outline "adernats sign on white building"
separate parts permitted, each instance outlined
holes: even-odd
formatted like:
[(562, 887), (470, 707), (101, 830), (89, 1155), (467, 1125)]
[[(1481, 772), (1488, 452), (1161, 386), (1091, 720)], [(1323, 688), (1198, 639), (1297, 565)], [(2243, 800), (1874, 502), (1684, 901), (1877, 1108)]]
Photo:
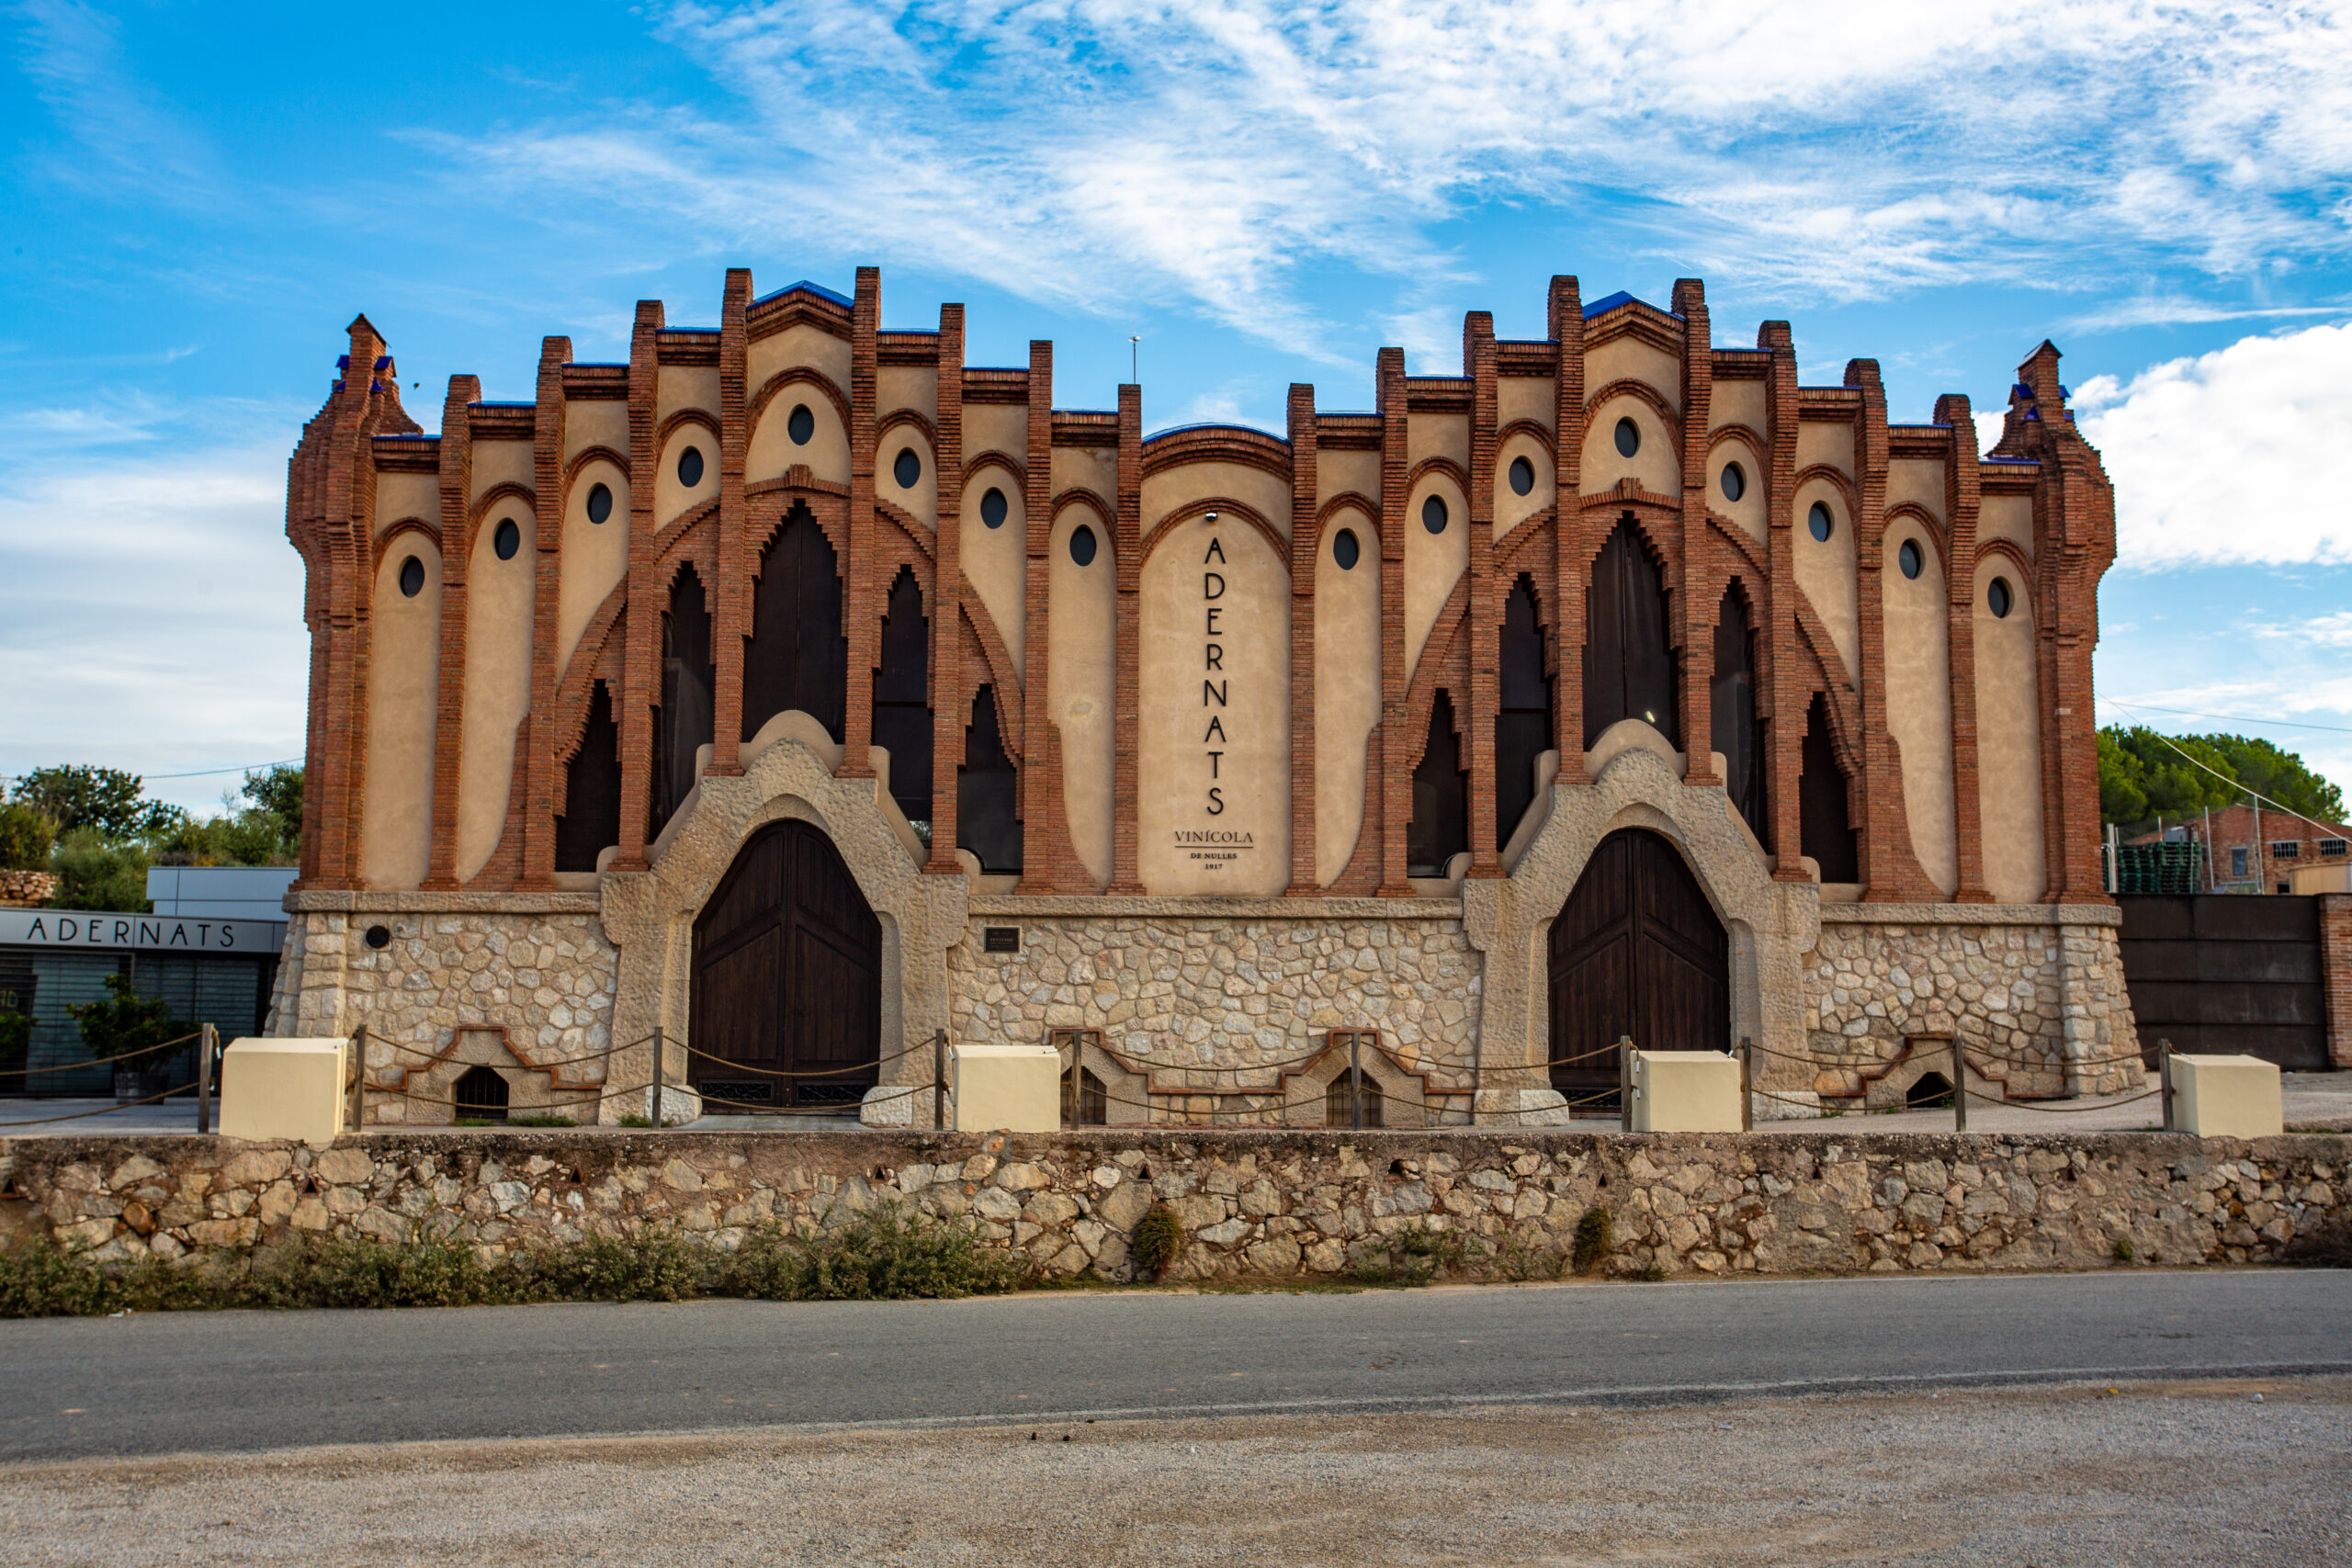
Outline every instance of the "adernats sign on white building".
[(0, 944), (69, 949), (130, 949), (257, 955), (276, 954), (282, 942), (285, 923), (229, 919), (149, 916), (37, 908), (0, 910)]

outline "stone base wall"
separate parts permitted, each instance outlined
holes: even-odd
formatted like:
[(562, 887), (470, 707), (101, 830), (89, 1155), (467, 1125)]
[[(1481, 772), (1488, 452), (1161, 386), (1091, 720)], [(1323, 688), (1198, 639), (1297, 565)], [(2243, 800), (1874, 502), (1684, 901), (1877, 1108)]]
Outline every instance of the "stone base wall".
[[(1056, 1029), (1100, 1029), (1104, 1045), (1149, 1077), (1154, 1094), (1187, 1089), (1223, 1102), (1279, 1097), (1278, 1074), (1297, 1071), (1322, 1051), (1329, 1030), (1377, 1030), (1383, 1048), (1405, 1071), (1425, 1075), (1430, 1091), (1471, 1089), (1476, 1061), (1484, 967), (1452, 900), (1430, 915), (1373, 900), (1331, 900), (1329, 914), (1306, 915), (1246, 911), (1220, 917), (1126, 908), (1094, 914), (1038, 899), (975, 900), (968, 936), (946, 953), (951, 1038), (1042, 1044)], [(987, 953), (983, 932), (991, 926), (1020, 931), (1018, 953)]]
[(2346, 1139), (2299, 1134), (2245, 1143), (2154, 1133), (2018, 1137), (1903, 1134), (1637, 1135), (1519, 1131), (1496, 1134), (1114, 1131), (1046, 1135), (897, 1134), (381, 1133), (347, 1137), (328, 1150), (189, 1136), (41, 1137), (0, 1142), (0, 1243), (45, 1235), (104, 1259), (231, 1253), (308, 1234), (461, 1240), (492, 1258), (534, 1244), (654, 1227), (726, 1247), (772, 1224), (806, 1231), (888, 1201), (978, 1227), (989, 1246), (1024, 1253), (1049, 1275), (1130, 1279), (1129, 1237), (1153, 1201), (1171, 1204), (1187, 1231), (1176, 1279), (1333, 1277), (1377, 1257), (1399, 1232), (1460, 1234), (1476, 1268), (1511, 1276), (1555, 1274), (1586, 1213), (1604, 1207), (1613, 1218), (1610, 1271), (1709, 1275), (2108, 1268), (2128, 1258), (2173, 1266), (2275, 1260), (2301, 1238), (2347, 1239)]
[[(296, 895), (291, 908), (270, 1028), (275, 1034), (334, 1037), (368, 1030), (367, 1118), (370, 1123), (447, 1122), (450, 1086), (466, 1064), (523, 1068), (513, 1093), (515, 1109), (567, 1109), (597, 1094), (605, 1081), (618, 969), (617, 950), (605, 936), (595, 894), (542, 897)], [(389, 934), (385, 947), (369, 946), (366, 933), (379, 926)]]
[(2113, 1093), (2141, 1085), (2138, 1042), (2122, 973), (2115, 910), (1940, 907), (1889, 912), (1884, 906), (1825, 906), (1818, 945), (1806, 956), (1803, 975), (1807, 1043), (1815, 1059), (1814, 1089), (1824, 1095), (1896, 1099), (1924, 1071), (1951, 1075), (1945, 1046), (1935, 1044), (1933, 1060), (1911, 1044), (1917, 1037), (1958, 1038), (1970, 1068), (1986, 1092), (2025, 1098)]

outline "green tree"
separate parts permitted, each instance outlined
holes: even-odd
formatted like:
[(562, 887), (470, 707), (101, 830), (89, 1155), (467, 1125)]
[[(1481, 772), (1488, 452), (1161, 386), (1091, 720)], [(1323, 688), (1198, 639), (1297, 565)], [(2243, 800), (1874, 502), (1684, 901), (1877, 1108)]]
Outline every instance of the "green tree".
[(254, 807), (276, 815), (288, 839), (299, 845), (301, 834), (305, 773), (303, 767), (283, 764), (245, 773), (242, 795)]
[(302, 770), (280, 766), (247, 774), (243, 791), (223, 795), (224, 813), (205, 820), (185, 820), (154, 846), (159, 863), (203, 865), (285, 865), (300, 863)]
[(2168, 821), (2246, 802), (2249, 789), (2292, 810), (2326, 822), (2340, 820), (2345, 810), (2340, 788), (2312, 772), (2298, 756), (2268, 741), (2225, 734), (2164, 736), (2144, 726), (2109, 726), (2099, 732), (2098, 766), (2103, 819), (2131, 831), (2142, 830), (2160, 817)]
[(34, 808), (51, 822), (60, 835), (87, 828), (110, 840), (154, 837), (168, 832), (187, 817), (181, 808), (144, 798), (141, 776), (119, 770), (77, 764), (38, 769), (17, 780), (11, 799)]
[(56, 835), (55, 827), (51, 819), (27, 803), (12, 800), (0, 805), (0, 870), (46, 870)]
[(59, 881), (50, 902), (52, 908), (130, 913), (149, 913), (145, 877), (151, 860), (146, 847), (137, 841), (112, 843), (91, 829), (81, 829), (61, 835), (49, 864)]
[(189, 1031), (175, 1018), (166, 1000), (139, 995), (125, 976), (109, 974), (102, 981), (109, 995), (96, 1002), (68, 1005), (67, 1011), (76, 1020), (85, 1043), (95, 1059), (112, 1059), (164, 1043)]

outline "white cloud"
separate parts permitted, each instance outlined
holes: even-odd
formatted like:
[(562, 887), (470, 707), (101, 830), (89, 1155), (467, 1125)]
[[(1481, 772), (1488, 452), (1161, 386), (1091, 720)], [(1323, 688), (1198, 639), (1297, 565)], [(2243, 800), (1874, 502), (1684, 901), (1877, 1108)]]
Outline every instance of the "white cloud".
[(2212, 354), (2159, 364), (2120, 386), (2105, 377), (2086, 384), (2082, 432), (2100, 451), (2117, 492), (2120, 565), (2144, 570), (2195, 564), (2352, 562), (2352, 511), (2327, 478), (2352, 448), (2352, 323), (2244, 339)]
[[(154, 774), (298, 757), (303, 749), (309, 639), (300, 621), (303, 568), (283, 534), (287, 438), (248, 431), (243, 443), (129, 459), (80, 454), (31, 469), (12, 463), (0, 485), (0, 775), (62, 761), (95, 762)], [(157, 782), (151, 794), (203, 811), (212, 809), (233, 775)]]
[(1235, 327), (1299, 352), (1318, 335), (1300, 279), (1333, 263), (1372, 274), (1442, 279), (1462, 268), (1431, 231), (1478, 202), (1521, 201), (1655, 226), (1663, 254), (1757, 288), (1850, 298), (1986, 277), (2083, 287), (2110, 263), (2164, 261), (2229, 279), (2346, 246), (2346, 213), (2324, 197), (2352, 175), (2352, 33), (2342, 5), (2245, 4), (2225, 14), (2121, 0), (1978, 0), (1960, 25), (1949, 7), (1600, 0), (1590, 4), (1380, 0), (1349, 8), (1256, 0), (1042, 0), (1012, 6), (963, 0), (865, 5), (678, 5), (659, 28), (741, 99), (684, 112), (602, 110), (594, 131), (551, 124), (447, 147), (475, 176), (616, 196), (662, 212), (720, 246), (771, 242), (806, 254), (832, 233), (1057, 305), (1105, 309), (1113, 288), (1166, 288)]

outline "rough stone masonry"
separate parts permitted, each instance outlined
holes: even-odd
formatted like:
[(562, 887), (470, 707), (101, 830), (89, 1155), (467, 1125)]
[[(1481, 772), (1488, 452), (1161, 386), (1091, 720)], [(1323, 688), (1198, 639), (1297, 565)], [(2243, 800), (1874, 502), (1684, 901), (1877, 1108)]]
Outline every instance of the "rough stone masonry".
[(1536, 1132), (1519, 1134), (1257, 1132), (1163, 1134), (1140, 1129), (1050, 1134), (412, 1132), (349, 1137), (329, 1149), (186, 1136), (48, 1137), (0, 1142), (0, 1239), (12, 1246), (43, 1234), (100, 1259), (187, 1258), (270, 1245), (304, 1234), (461, 1239), (492, 1258), (535, 1245), (652, 1227), (728, 1248), (771, 1224), (808, 1232), (887, 1202), (978, 1227), (989, 1246), (1026, 1254), (1048, 1276), (1129, 1280), (1128, 1237), (1155, 1199), (1173, 1206), (1188, 1238), (1171, 1278), (1282, 1280), (1337, 1276), (1378, 1256), (1400, 1229), (1463, 1233), (1491, 1271), (1552, 1273), (1587, 1211), (1604, 1207), (1613, 1219), (1611, 1272), (1719, 1275), (2107, 1268), (2126, 1258), (2167, 1265), (2276, 1261), (2297, 1241), (2346, 1233), (2346, 1140), (2294, 1134), (2248, 1143), (2152, 1133), (2042, 1137), (1938, 1134), (1658, 1135)]

